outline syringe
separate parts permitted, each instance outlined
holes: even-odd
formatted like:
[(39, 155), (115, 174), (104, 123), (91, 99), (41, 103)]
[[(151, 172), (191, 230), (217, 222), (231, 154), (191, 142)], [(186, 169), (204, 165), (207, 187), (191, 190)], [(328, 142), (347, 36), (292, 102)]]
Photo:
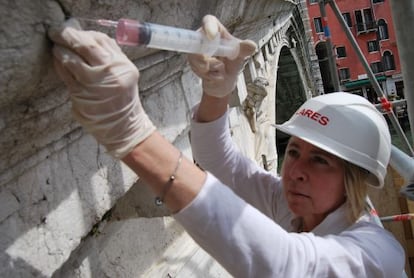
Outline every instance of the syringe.
[(193, 53), (202, 54), (210, 56), (220, 56), (232, 59), (236, 58), (239, 52), (239, 43), (238, 39), (223, 39), (218, 36), (214, 40), (209, 40), (203, 33), (191, 30), (138, 21), (130, 19), (121, 19), (117, 21), (102, 19), (82, 19), (80, 20), (92, 21), (102, 26), (112, 27), (116, 28), (115, 35), (117, 43), (121, 45), (138, 46), (144, 46), (151, 48), (188, 53)]

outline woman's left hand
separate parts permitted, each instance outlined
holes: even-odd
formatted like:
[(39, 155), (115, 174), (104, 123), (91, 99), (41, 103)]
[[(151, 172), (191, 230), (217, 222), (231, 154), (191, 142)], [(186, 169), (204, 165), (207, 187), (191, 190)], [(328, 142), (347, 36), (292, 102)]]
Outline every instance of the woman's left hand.
[(232, 36), (216, 17), (207, 14), (203, 19), (200, 31), (205, 33), (208, 38), (212, 40), (219, 34), (222, 39), (239, 40), (239, 52), (236, 58), (232, 59), (221, 57), (210, 57), (198, 54), (192, 54), (188, 55), (188, 60), (192, 69), (202, 80), (203, 92), (208, 95), (221, 98), (227, 96), (235, 89), (237, 78), (243, 67), (246, 59), (254, 53), (257, 47), (254, 41), (248, 40), (240, 40)]

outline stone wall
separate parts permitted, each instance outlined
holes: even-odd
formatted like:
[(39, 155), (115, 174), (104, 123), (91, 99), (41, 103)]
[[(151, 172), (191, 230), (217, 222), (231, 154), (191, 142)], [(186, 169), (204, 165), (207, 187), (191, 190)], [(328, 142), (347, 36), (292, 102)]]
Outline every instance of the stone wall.
[[(220, 277), (229, 275), (191, 240), (179, 225), (169, 215), (169, 211), (153, 206), (153, 195), (125, 165), (112, 159), (71, 117), (67, 91), (53, 69), (51, 57), (51, 44), (46, 35), (49, 26), (60, 24), (68, 17), (77, 17), (119, 19), (123, 17), (193, 29), (197, 28), (203, 15), (210, 13), (216, 15), (236, 37), (252, 39), (258, 43), (259, 50), (240, 76), (237, 90), (234, 94), (231, 111), (231, 126), (234, 138), (244, 153), (271, 171), (276, 171), (277, 159), (274, 130), (268, 126), (276, 120), (276, 81), (281, 50), (290, 45), (293, 1), (275, 0), (240, 1), (232, 0), (215, 1), (191, 0), (102, 0), (96, 1), (0, 0), (0, 153), (0, 246), (2, 250), (0, 257), (0, 269), (3, 277)], [(191, 158), (188, 136), (191, 107), (198, 102), (201, 92), (200, 81), (189, 69), (185, 56), (177, 53), (125, 47), (124, 51), (140, 70), (140, 88), (143, 105), (154, 123), (165, 137)], [(303, 91), (313, 91), (308, 66), (293, 58), (297, 68), (307, 69), (301, 76), (305, 78)], [(297, 33), (295, 37), (307, 42), (303, 33)], [(293, 48), (288, 55), (298, 56)], [(302, 47), (297, 50), (299, 54), (307, 51)]]

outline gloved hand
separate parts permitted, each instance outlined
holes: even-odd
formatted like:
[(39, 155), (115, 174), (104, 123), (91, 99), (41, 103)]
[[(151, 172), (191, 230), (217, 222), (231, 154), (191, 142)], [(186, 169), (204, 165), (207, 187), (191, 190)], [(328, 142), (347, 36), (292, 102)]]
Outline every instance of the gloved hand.
[(59, 75), (66, 84), (69, 90), (72, 103), (72, 112), (75, 119), (104, 146), (111, 155), (117, 158), (122, 158), (131, 151), (134, 147), (145, 139), (156, 129), (143, 109), (139, 98), (138, 85), (139, 73), (137, 68), (124, 54), (114, 40), (102, 33), (91, 31), (81, 31), (78, 23), (73, 20), (69, 20), (64, 27), (49, 30), (49, 36), (55, 43), (53, 50), (55, 66)]
[[(240, 40), (240, 50), (238, 56), (232, 60), (224, 57), (209, 57), (204, 55), (194, 54), (188, 55), (188, 60), (191, 67), (195, 74), (199, 76), (202, 80), (202, 87), (205, 94), (221, 98), (226, 96), (232, 92), (236, 85), (238, 75), (244, 65), (245, 60), (255, 52), (257, 47), (254, 41), (248, 40)], [(211, 15), (206, 15), (203, 19), (202, 26), (200, 31), (205, 33), (209, 39), (214, 39), (220, 33), (221, 38), (238, 40), (229, 33), (225, 27), (221, 24), (217, 18)]]

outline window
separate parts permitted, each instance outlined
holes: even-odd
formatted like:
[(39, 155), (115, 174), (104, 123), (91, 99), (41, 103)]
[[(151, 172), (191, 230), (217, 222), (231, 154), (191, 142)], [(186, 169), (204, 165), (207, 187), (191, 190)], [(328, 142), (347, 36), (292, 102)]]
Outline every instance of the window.
[(379, 40), (384, 40), (389, 38), (388, 32), (388, 28), (386, 23), (384, 19), (380, 19), (378, 22), (378, 36)]
[(372, 10), (369, 8), (370, 9), (357, 10), (355, 11), (355, 15), (357, 32), (359, 33), (371, 31), (375, 30), (376, 25), (373, 16)]
[(350, 78), (350, 72), (349, 68), (343, 68), (339, 69), (339, 77), (341, 81), (349, 80)]
[(336, 50), (337, 56), (338, 58), (342, 58), (347, 56), (346, 54), (346, 50), (344, 46), (339, 46), (341, 47), (337, 47)]
[(346, 22), (348, 26), (348, 27), (352, 27), (352, 23), (351, 16), (349, 12), (345, 13), (342, 14), (342, 15)]
[(321, 17), (317, 17), (319, 18), (314, 18), (315, 32), (318, 33), (323, 33), (322, 21)]
[(369, 9), (365, 9), (363, 10), (364, 18), (365, 23), (367, 28), (365, 29), (369, 30), (370, 29), (374, 29), (376, 25), (375, 22), (372, 11), (369, 7)]
[(385, 51), (383, 55), (383, 59), (384, 67), (385, 71), (391, 70), (395, 70), (395, 65), (394, 58), (391, 52), (389, 51)]
[(379, 3), (384, 2), (384, 0), (373, 0), (373, 3)]
[(318, 3), (318, 0), (309, 0), (310, 5), (311, 4)]
[(373, 62), (375, 63), (371, 63), (371, 69), (373, 72), (374, 73), (378, 73), (383, 72), (383, 67), (381, 62)]
[(358, 11), (355, 11), (355, 15), (356, 25), (357, 31), (359, 32), (364, 30), (364, 25), (361, 11), (360, 10), (356, 10)]
[(369, 41), (367, 42), (368, 52), (380, 51), (379, 50), (379, 45), (378, 41), (374, 40), (375, 41)]

